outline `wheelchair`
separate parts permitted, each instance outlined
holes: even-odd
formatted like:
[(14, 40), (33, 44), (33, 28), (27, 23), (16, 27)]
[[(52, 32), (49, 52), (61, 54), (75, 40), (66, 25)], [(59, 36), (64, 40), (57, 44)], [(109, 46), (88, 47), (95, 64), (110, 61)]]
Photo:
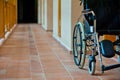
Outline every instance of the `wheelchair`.
[[(81, 0), (81, 1), (80, 5), (83, 6), (83, 9), (80, 16), (77, 21), (74, 28), (73, 33), (73, 49), (74, 61), (77, 66), (81, 69), (84, 67), (85, 61), (85, 59), (88, 55), (88, 71), (91, 75), (95, 74), (96, 55), (97, 57), (98, 55), (98, 59), (100, 63), (101, 70), (102, 74), (105, 71), (120, 67), (120, 31), (120, 0)], [(110, 66), (105, 66), (102, 62), (102, 56), (106, 58), (113, 58), (116, 54), (118, 57), (118, 64), (108, 65)], [(104, 34), (112, 35), (116, 35), (116, 41), (112, 42), (111, 40), (104, 39), (106, 40), (99, 40), (100, 36), (106, 35)], [(90, 54), (87, 54), (88, 53)]]

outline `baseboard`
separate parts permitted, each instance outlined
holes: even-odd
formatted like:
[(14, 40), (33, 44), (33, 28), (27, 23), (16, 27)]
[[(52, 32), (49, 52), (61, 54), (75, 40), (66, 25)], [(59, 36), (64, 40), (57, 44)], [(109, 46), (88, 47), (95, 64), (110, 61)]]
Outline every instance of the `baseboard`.
[(15, 24), (10, 31), (9, 31), (5, 33), (5, 37), (0, 39), (0, 46), (2, 46), (2, 45), (5, 41), (6, 40), (7, 40), (10, 35), (13, 31), (17, 25), (18, 24)]
[(68, 47), (61, 41), (59, 40), (61, 39), (57, 38), (54, 34), (53, 37), (60, 45), (61, 45), (71, 54), (72, 54), (72, 50)]

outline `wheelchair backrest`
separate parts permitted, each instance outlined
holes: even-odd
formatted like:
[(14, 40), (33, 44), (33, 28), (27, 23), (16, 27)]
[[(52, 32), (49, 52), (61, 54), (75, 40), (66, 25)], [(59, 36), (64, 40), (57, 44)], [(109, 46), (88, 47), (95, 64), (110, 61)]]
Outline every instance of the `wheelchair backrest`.
[(93, 10), (96, 16), (97, 26), (97, 30), (101, 30), (102, 29), (106, 30), (110, 29), (111, 31), (111, 29), (115, 30), (113, 29), (120, 30), (120, 0), (84, 0), (84, 9), (89, 9)]

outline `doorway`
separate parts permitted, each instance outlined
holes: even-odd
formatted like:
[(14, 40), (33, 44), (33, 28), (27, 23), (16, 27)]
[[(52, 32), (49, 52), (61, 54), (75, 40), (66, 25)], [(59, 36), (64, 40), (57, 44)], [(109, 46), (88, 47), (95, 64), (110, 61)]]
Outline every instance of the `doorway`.
[(37, 22), (38, 18), (37, 20), (38, 16), (38, 8), (37, 10), (38, 6), (38, 0), (18, 0), (18, 10), (17, 8), (18, 12), (18, 23), (37, 23)]

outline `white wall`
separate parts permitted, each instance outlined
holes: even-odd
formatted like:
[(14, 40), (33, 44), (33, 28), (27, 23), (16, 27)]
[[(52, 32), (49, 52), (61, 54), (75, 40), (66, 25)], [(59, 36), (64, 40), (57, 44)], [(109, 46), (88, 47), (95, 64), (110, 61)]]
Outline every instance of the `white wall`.
[(76, 21), (80, 15), (81, 12), (81, 8), (79, 4), (80, 1), (78, 0), (61, 0), (61, 37), (58, 36), (58, 0), (42, 0), (40, 1), (41, 6), (39, 6), (39, 9), (41, 9), (41, 12), (38, 13), (41, 13), (39, 16), (39, 18), (41, 14), (43, 15), (41, 16), (42, 18), (41, 22), (44, 29), (47, 30), (53, 30), (53, 37), (56, 39), (64, 46), (70, 51), (72, 50), (72, 38), (74, 26)]
[(41, 15), (40, 17), (41, 13), (41, 2), (40, 1), (42, 0), (38, 0), (38, 24), (41, 24)]
[(47, 0), (47, 29), (48, 31), (52, 31), (53, 29), (53, 0)]
[(42, 24), (43, 23), (42, 19), (43, 21), (43, 0), (38, 0), (38, 24)]
[(58, 0), (53, 0), (53, 36), (58, 39)]
[(61, 0), (61, 40), (66, 46), (69, 50), (71, 50), (71, 46), (72, 48), (71, 43), (71, 0)]
[(42, 14), (43, 18), (42, 19), (43, 23), (42, 21), (42, 26), (46, 31), (47, 29), (47, 0), (43, 0), (43, 6), (42, 4), (43, 8), (42, 12), (43, 10), (43, 16)]
[(72, 38), (74, 26), (77, 20), (81, 13), (81, 9), (82, 7), (80, 5), (80, 1), (78, 0), (61, 0), (61, 37), (58, 36), (58, 0), (53, 0), (53, 16), (54, 14), (53, 19), (53, 37), (56, 39), (64, 46), (70, 51), (72, 50)]
[(53, 0), (38, 0), (38, 23), (41, 24), (42, 24), (42, 26), (44, 29), (48, 31), (52, 31), (53, 29)]
[(58, 36), (58, 0), (53, 0), (53, 16), (54, 14), (53, 19), (53, 37), (59, 41), (60, 43), (70, 51), (71, 51), (72, 46), (71, 45), (71, 27), (72, 29), (71, 24), (71, 0), (61, 0), (61, 37)]

